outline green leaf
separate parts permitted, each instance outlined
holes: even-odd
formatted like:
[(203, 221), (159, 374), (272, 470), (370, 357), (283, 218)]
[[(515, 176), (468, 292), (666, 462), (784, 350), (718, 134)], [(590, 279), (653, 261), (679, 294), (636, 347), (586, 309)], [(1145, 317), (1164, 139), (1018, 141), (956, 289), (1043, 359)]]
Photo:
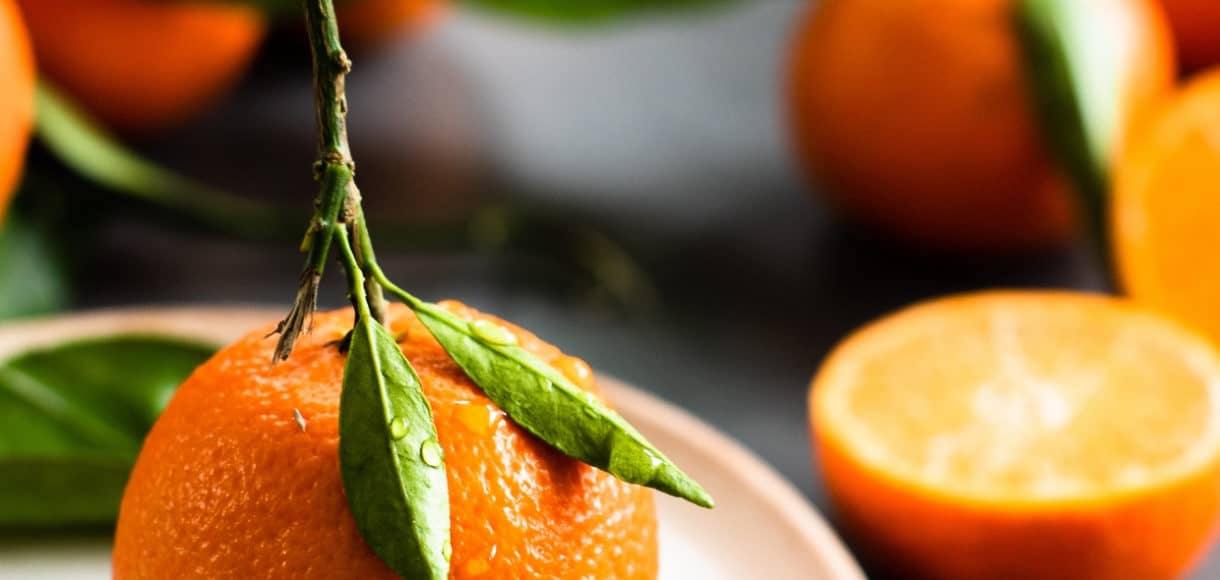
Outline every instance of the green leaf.
[(1061, 0), (1018, 0), (1015, 9), (1016, 25), (1034, 101), (1046, 143), (1076, 189), (1085, 217), (1099, 248), (1106, 248), (1105, 210), (1109, 187), (1108, 177), (1119, 140), (1125, 130), (1122, 107), (1126, 92), (1123, 82), (1134, 58), (1132, 44), (1123, 35), (1127, 27), (1116, 25), (1103, 8), (1089, 2), (1065, 2)]
[(442, 580), (448, 579), (450, 544), (449, 502), (445, 468), (430, 407), (422, 391), (420, 380), (393, 339), (382, 326), (367, 316), (360, 316), (352, 333), (340, 404), (339, 439), (340, 468), (349, 505), (359, 530), (370, 547), (389, 567), (404, 578)]
[(471, 323), (436, 305), (420, 301), (408, 302), (419, 318), (458, 365), (512, 420), (550, 445), (571, 457), (608, 472), (626, 482), (647, 486), (709, 508), (714, 505), (713, 499), (698, 483), (684, 473), (623, 418), (587, 392), (576, 386), (551, 366), (516, 345), (504, 329), (489, 328), (486, 322)]
[(57, 311), (65, 307), (70, 299), (66, 274), (50, 232), (43, 228), (31, 225), (16, 215), (10, 215), (5, 223), (0, 226), (0, 320), (8, 319)]
[(218, 230), (253, 237), (262, 237), (282, 223), (281, 210), (209, 186), (158, 165), (126, 147), (97, 124), (67, 98), (45, 81), (40, 81), (36, 93), (36, 135), (49, 151), (73, 171), (97, 185), (159, 207), (168, 208)]
[(0, 528), (87, 526), (113, 523), (126, 480), (145, 435), (179, 384), (216, 350), (212, 347), (176, 339), (148, 336), (119, 336), (76, 342), (22, 354), (0, 365)]
[(170, 196), (184, 204), (189, 196), (207, 194), (206, 187), (154, 164), (128, 149), (93, 121), (57, 90), (43, 80), (38, 84), (36, 95), (36, 127), (38, 137), (59, 159), (83, 176), (103, 186), (132, 193), (147, 198)]
[(671, 12), (678, 10), (702, 9), (727, 4), (729, 0), (465, 0), (468, 4), (490, 11), (532, 19), (538, 21), (559, 24), (599, 24), (633, 16)]

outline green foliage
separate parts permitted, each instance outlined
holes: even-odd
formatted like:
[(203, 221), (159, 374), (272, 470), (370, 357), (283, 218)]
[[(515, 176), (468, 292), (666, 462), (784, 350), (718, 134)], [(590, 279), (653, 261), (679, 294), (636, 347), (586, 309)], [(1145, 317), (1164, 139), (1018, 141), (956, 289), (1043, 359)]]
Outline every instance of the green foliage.
[(446, 475), (431, 409), (423, 393), (420, 380), (387, 330), (374, 320), (362, 314), (352, 333), (341, 394), (339, 456), (344, 488), (352, 514), (363, 537), (376, 554), (404, 579), (441, 580), (448, 578), (450, 535), (449, 505)]
[(472, 324), (437, 306), (426, 302), (408, 301), (420, 319), (449, 355), (482, 390), (516, 423), (558, 450), (585, 463), (606, 471), (627, 482), (647, 486), (705, 507), (712, 507), (713, 499), (698, 483), (684, 473), (623, 418), (594, 397), (573, 384), (562, 374), (521, 347), (496, 337), (506, 331), (490, 331), (478, 324)]
[(19, 215), (10, 215), (5, 223), (0, 228), (0, 320), (4, 320), (52, 312), (64, 308), (69, 300), (69, 290), (65, 269), (55, 243), (53, 233), (48, 228), (31, 223)]
[(0, 364), (0, 528), (15, 529), (103, 525), (113, 523), (126, 481), (144, 437), (179, 384), (214, 351), (212, 347), (176, 339), (148, 336), (116, 336), (71, 343), (23, 354)]
[(1105, 207), (1109, 188), (1108, 177), (1118, 140), (1123, 131), (1122, 102), (1125, 97), (1123, 83), (1131, 54), (1112, 44), (1124, 40), (1114, 37), (1116, 29), (1093, 3), (1052, 0), (1020, 0), (1015, 6), (1015, 20), (1034, 101), (1045, 141), (1075, 188), (1086, 219), (1099, 249), (1107, 248)]

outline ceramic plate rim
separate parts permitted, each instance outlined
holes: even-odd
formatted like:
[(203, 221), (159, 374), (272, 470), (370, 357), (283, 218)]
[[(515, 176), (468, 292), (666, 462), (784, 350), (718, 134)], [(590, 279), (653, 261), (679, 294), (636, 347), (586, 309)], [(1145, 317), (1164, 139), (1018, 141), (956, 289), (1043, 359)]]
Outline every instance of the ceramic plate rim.
[[(749, 484), (788, 528), (798, 531), (800, 543), (821, 560), (834, 579), (861, 580), (865, 577), (858, 565), (828, 524), (794, 486), (746, 448), (688, 412), (656, 396), (600, 373), (599, 382), (618, 406), (635, 410), (634, 415), (644, 418), (652, 431), (662, 431), (689, 444), (729, 477)], [(237, 305), (233, 306), (179, 306), (115, 308), (76, 312), (15, 321), (0, 325), (0, 360), (66, 340), (82, 340), (116, 334), (160, 334), (191, 340), (218, 342), (232, 340), (256, 324), (275, 321), (283, 309), (266, 306)]]

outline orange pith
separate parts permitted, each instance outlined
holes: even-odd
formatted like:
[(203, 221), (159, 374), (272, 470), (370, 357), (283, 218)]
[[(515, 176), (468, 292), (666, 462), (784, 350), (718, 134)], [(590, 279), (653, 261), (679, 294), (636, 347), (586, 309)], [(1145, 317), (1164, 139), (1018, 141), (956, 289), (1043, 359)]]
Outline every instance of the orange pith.
[(1214, 536), (1220, 510), (1220, 358), (1207, 341), (1166, 318), (1115, 298), (1060, 292), (993, 292), (936, 300), (901, 311), (864, 328), (836, 348), (813, 382), (810, 403), (816, 454), (844, 526), (868, 553), (900, 563), (919, 578), (1070, 578), (1075, 579), (1172, 578), (1187, 571)]
[(1215, 340), (1220, 340), (1220, 271), (1211, 255), (1220, 244), (1220, 136), (1220, 73), (1214, 72), (1194, 80), (1160, 111), (1127, 149), (1115, 175), (1112, 205), (1114, 256), (1123, 288), (1133, 297), (1201, 329)]
[(0, 94), (0, 110), (5, 112), (0, 116), (0, 228), (3, 223), (7, 208), (22, 171), (33, 122), (35, 77), (33, 60), (26, 31), (16, 5), (12, 0), (0, 0), (0, 71), (3, 75), (4, 90)]
[[(1074, 205), (1067, 182), (1052, 162), (1037, 123), (1017, 37), (1013, 0), (827, 0), (815, 4), (797, 29), (788, 67), (788, 105), (798, 159), (829, 199), (851, 217), (928, 246), (961, 250), (1001, 250), (1051, 244), (1067, 239), (1075, 229)], [(1123, 112), (1132, 116), (1172, 86), (1175, 68), (1169, 32), (1158, 7), (1149, 0), (1102, 0), (1114, 18), (1131, 22), (1129, 71), (1124, 80)]]
[(18, 0), (28, 24), (41, 71), (113, 129), (129, 133), (147, 134), (170, 128), (199, 113), (233, 83), (250, 62), (266, 31), (265, 17), (254, 7), (233, 3), (192, 0), (165, 2), (158, 0)]
[[(304, 338), (288, 361), (269, 368), (273, 339), (265, 339), (266, 329), (254, 332), (218, 353), (183, 385), (147, 439), (123, 499), (113, 562), (115, 578), (394, 578), (363, 542), (348, 511), (337, 466), (337, 407), (344, 359), (330, 343), (351, 327), (351, 311), (318, 314), (313, 333)], [(433, 411), (447, 466), (452, 520), (452, 578), (600, 578), (653, 579), (657, 571), (656, 518), (651, 493), (563, 456), (515, 426), (462, 373), (416, 319), (404, 309), (395, 308), (391, 328), (419, 374)], [(565, 361), (565, 355), (531, 334), (510, 326), (525, 347), (549, 361)], [(452, 302), (447, 306), (467, 317), (484, 316)], [(307, 420), (304, 432), (294, 420), (293, 408)], [(591, 376), (576, 382), (595, 391)]]

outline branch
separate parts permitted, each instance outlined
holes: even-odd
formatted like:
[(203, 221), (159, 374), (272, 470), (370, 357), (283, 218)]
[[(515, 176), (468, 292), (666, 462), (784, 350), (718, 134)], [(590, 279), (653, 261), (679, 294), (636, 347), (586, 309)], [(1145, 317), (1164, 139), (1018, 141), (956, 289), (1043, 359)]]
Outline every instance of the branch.
[[(351, 62), (341, 45), (332, 0), (304, 0), (309, 40), (312, 50), (315, 105), (318, 136), (318, 158), (314, 165), (314, 177), (321, 185), (315, 202), (315, 212), (302, 243), (302, 250), (307, 256), (296, 297), (288, 314), (273, 332), (281, 335), (273, 356), (275, 362), (289, 358), (298, 338), (309, 326), (316, 307), (316, 298), (331, 244), (337, 234), (347, 231), (343, 224), (361, 217), (359, 192), (354, 181), (355, 166), (351, 156), (346, 127), (347, 106), (344, 81), (351, 68)], [(352, 292), (353, 296), (375, 296), (376, 300), (370, 302), (376, 319), (381, 320), (384, 307), (379, 288), (375, 292), (361, 293)], [(354, 233), (363, 229), (363, 223), (356, 223), (350, 231)]]

